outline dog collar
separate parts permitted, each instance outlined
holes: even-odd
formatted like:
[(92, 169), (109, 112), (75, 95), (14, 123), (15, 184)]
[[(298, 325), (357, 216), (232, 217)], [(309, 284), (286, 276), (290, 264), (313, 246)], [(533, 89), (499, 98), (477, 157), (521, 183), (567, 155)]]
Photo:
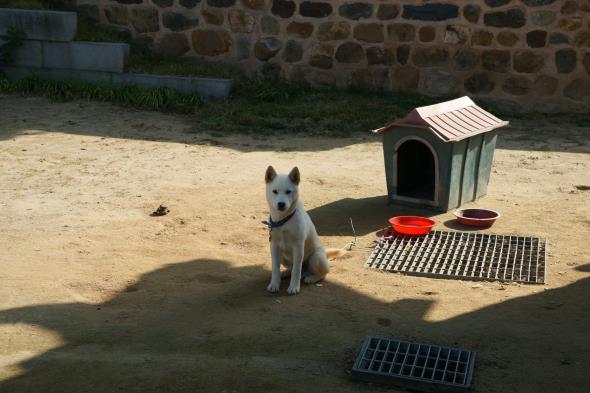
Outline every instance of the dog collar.
[(282, 219), (278, 221), (273, 221), (271, 216), (269, 214), (269, 218), (268, 221), (262, 221), (262, 223), (266, 225), (271, 229), (280, 227), (289, 221), (295, 214), (297, 210), (295, 209), (292, 213)]

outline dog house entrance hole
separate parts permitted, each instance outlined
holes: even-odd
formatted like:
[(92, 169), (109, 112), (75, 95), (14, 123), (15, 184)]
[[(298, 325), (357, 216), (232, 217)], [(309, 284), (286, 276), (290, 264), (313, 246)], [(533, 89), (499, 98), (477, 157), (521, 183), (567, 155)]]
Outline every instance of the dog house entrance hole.
[(435, 159), (432, 152), (428, 146), (421, 141), (412, 139), (404, 142), (397, 148), (397, 194), (400, 196), (424, 200), (434, 201), (435, 197)]

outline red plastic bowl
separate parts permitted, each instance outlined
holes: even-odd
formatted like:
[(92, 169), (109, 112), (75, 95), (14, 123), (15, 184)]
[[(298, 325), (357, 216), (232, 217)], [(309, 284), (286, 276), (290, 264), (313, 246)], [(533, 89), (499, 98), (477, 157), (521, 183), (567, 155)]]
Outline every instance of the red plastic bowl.
[(430, 232), (435, 224), (435, 221), (424, 217), (414, 216), (398, 216), (389, 219), (390, 224), (395, 231), (399, 233), (411, 235), (424, 235)]
[(465, 225), (469, 226), (484, 227), (488, 227), (492, 225), (500, 216), (498, 212), (490, 210), (482, 209), (464, 209), (453, 212), (459, 222)]

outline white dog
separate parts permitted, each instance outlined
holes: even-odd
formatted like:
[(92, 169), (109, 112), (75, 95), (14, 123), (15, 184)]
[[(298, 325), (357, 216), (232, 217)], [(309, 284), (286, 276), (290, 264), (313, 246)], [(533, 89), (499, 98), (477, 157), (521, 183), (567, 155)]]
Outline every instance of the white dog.
[[(267, 288), (268, 292), (277, 292), (280, 287), (281, 278), (290, 277), (290, 284), (287, 290), (289, 294), (296, 294), (300, 292), (300, 282), (303, 274), (305, 283), (315, 283), (323, 279), (329, 271), (330, 266), (328, 258), (343, 255), (344, 251), (336, 249), (325, 250), (321, 243), (310, 217), (299, 200), (298, 186), (300, 182), (300, 174), (297, 167), (293, 168), (289, 175), (278, 175), (272, 166), (268, 166), (265, 177), (266, 185), (266, 195), (270, 210), (269, 222), (264, 222), (269, 226), (272, 263), (272, 278)], [(280, 268), (281, 263), (286, 269), (281, 273)]]

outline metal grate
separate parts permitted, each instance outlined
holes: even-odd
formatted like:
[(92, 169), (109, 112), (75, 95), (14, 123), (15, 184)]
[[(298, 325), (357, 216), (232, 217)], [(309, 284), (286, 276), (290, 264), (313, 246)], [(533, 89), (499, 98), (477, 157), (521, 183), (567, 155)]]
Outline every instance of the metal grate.
[(369, 381), (389, 383), (427, 391), (451, 390), (453, 388), (469, 388), (471, 384), (476, 353), (462, 349), (394, 340), (379, 337), (367, 336), (362, 348), (352, 368), (351, 375), (355, 378)]
[(541, 238), (473, 233), (434, 231), (425, 236), (410, 236), (396, 233), (390, 238), (380, 241), (366, 262), (365, 267), (422, 276), (479, 280), (494, 280), (541, 284), (545, 282), (546, 250), (546, 240)]

